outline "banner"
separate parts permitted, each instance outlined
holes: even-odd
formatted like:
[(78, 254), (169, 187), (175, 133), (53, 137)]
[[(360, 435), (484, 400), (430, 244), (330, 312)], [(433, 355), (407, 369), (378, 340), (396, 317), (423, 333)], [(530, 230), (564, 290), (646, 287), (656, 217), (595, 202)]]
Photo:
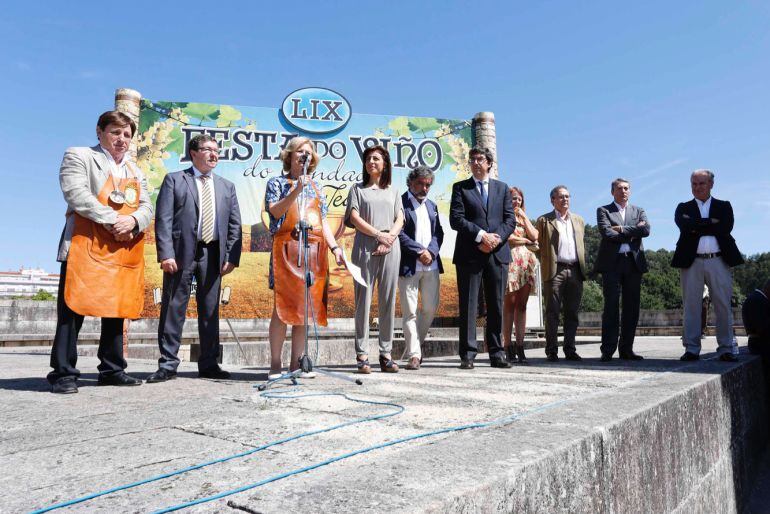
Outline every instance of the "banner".
[[(445, 236), (441, 252), (446, 273), (442, 275), (440, 316), (457, 316), (457, 294), (454, 266), (450, 265), (456, 233), (449, 226), (448, 214), (452, 183), (470, 176), (467, 154), (472, 144), (470, 121), (427, 117), (356, 114), (343, 96), (333, 91), (319, 88), (305, 88), (289, 94), (279, 109), (197, 103), (142, 100), (137, 147), (137, 163), (146, 175), (153, 201), (166, 173), (189, 168), (188, 143), (197, 134), (206, 133), (216, 138), (221, 149), (219, 163), (213, 172), (235, 183), (243, 221), (243, 252), (239, 268), (223, 279), (223, 286), (231, 286), (233, 296), (222, 317), (270, 318), (273, 306), (273, 293), (268, 287), (268, 268), (271, 245), (264, 202), (265, 186), (269, 179), (282, 173), (280, 151), (289, 140), (298, 135), (311, 138), (322, 160), (312, 176), (323, 189), (329, 209), (328, 221), (340, 246), (350, 255), (354, 230), (345, 227), (342, 221), (350, 187), (361, 180), (363, 150), (378, 143), (389, 150), (393, 166), (392, 186), (402, 193), (407, 190), (406, 180), (409, 170), (420, 164), (430, 167), (436, 174), (429, 198), (437, 203)], [(353, 281), (345, 269), (340, 269), (330, 260), (329, 316), (349, 318), (354, 316)], [(144, 317), (158, 317), (159, 308), (153, 303), (153, 289), (162, 287), (162, 273), (158, 265), (153, 230), (149, 230), (146, 248), (147, 288)], [(372, 310), (376, 313), (376, 299)]]

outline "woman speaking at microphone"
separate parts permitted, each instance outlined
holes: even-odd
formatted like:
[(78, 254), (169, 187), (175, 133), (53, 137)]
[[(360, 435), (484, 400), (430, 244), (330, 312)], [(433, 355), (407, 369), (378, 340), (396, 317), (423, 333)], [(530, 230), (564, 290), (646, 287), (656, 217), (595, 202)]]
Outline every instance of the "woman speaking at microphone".
[[(288, 325), (292, 325), (292, 344), (289, 371), (296, 371), (300, 366), (299, 361), (305, 345), (305, 294), (304, 263), (299, 260), (305, 253), (300, 245), (298, 224), (301, 219), (305, 219), (309, 225), (308, 232), (309, 251), (308, 266), (314, 278), (309, 292), (308, 323), (315, 322), (322, 326), (327, 326), (327, 305), (328, 271), (327, 248), (334, 255), (337, 265), (344, 265), (342, 250), (338, 247), (326, 219), (327, 211), (326, 199), (319, 186), (311, 177), (320, 160), (312, 142), (307, 137), (294, 137), (279, 154), (283, 164), (283, 173), (279, 176), (271, 178), (266, 185), (265, 208), (269, 217), (269, 230), (273, 239), (269, 276), (269, 286), (274, 292), (274, 306), (269, 327), (269, 336), (271, 356), (269, 379), (279, 378), (282, 371), (281, 353)], [(304, 217), (300, 209), (300, 199), (303, 189), (306, 197)], [(311, 378), (315, 376), (312, 372), (300, 375), (305, 378)], [(306, 164), (306, 174), (302, 174)]]

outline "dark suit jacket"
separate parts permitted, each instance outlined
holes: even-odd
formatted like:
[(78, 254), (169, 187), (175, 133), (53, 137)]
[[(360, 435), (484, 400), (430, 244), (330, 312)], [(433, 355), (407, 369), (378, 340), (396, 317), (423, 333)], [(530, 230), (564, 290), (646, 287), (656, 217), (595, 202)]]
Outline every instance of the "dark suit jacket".
[[(648, 271), (648, 267), (641, 239), (650, 235), (650, 227), (644, 209), (627, 203), (625, 214), (625, 222), (621, 217), (617, 205), (613, 202), (597, 209), (597, 225), (601, 238), (597, 259), (595, 265), (595, 271), (600, 273), (608, 271), (615, 271), (617, 263), (617, 255), (621, 245), (625, 243), (629, 245), (638, 272), (644, 273)], [(610, 226), (622, 226), (622, 233), (615, 232)], [(644, 220), (645, 225), (641, 227), (636, 225)]]
[(748, 295), (742, 306), (742, 313), (743, 323), (747, 333), (750, 336), (761, 337), (765, 338), (770, 336), (770, 301), (760, 289), (756, 289)]
[[(155, 231), (158, 263), (171, 257), (175, 259), (179, 270), (185, 269), (193, 262), (197, 244), (199, 197), (192, 167), (185, 170), (167, 174), (160, 189), (156, 204)], [(238, 267), (242, 243), (242, 232), (240, 212), (235, 189), (233, 183), (215, 174), (214, 181), (216, 208), (216, 229), (219, 245), (219, 268), (227, 261)]]
[[(450, 227), (457, 231), (453, 260), (454, 264), (466, 265), (483, 264), (492, 256), (498, 264), (508, 264), (511, 260), (511, 252), (507, 241), (516, 224), (510, 191), (507, 185), (500, 181), (490, 178), (488, 186), (488, 206), (484, 205), (475, 180), (471, 178), (457, 182), (453, 186), (450, 210)], [(490, 254), (482, 253), (475, 240), (480, 230), (498, 234), (502, 243)]]
[[(405, 192), (401, 197), (404, 214), (404, 224), (399, 237), (401, 249), (401, 257), (399, 271), (399, 276), (414, 276), (416, 269), (417, 257), (425, 248), (414, 240), (416, 229), (416, 214), (412, 202), (409, 197), (409, 192)], [(439, 252), (443, 241), (444, 233), (440, 222), (436, 204), (428, 199), (424, 199), (430, 221), (432, 237), (427, 249), (437, 262), (439, 272), (443, 274), (443, 267)]]
[[(731, 234), (734, 223), (733, 211), (730, 202), (722, 201), (712, 197), (708, 218), (701, 218), (700, 211), (695, 199), (678, 204), (675, 213), (675, 222), (681, 231), (672, 260), (671, 267), (682, 268), (687, 268), (691, 266), (695, 258), (700, 237), (706, 235), (715, 236), (719, 246), (722, 258), (728, 266), (735, 266), (743, 263), (744, 261)], [(711, 219), (718, 219), (715, 224)]]

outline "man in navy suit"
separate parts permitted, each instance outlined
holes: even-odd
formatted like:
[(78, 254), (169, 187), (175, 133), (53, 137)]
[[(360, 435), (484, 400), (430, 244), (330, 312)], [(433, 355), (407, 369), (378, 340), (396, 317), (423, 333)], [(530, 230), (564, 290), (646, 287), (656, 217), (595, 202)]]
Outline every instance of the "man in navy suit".
[(691, 173), (691, 187), (694, 198), (690, 201), (678, 204), (675, 213), (675, 222), (681, 231), (672, 260), (672, 267), (681, 268), (681, 281), (684, 311), (684, 324), (683, 343), (685, 351), (680, 360), (687, 361), (698, 361), (701, 348), (701, 311), (704, 283), (708, 285), (715, 314), (719, 357), (721, 361), (733, 362), (737, 360), (733, 352), (735, 345), (731, 299), (733, 290), (731, 268), (744, 262), (731, 233), (734, 223), (733, 211), (730, 203), (711, 197), (715, 176), (710, 170), (700, 169)]
[(157, 198), (155, 228), (158, 260), (163, 271), (163, 292), (158, 334), (160, 352), (159, 369), (147, 379), (147, 383), (162, 382), (174, 378), (179, 364), (178, 353), (193, 276), (197, 283), (196, 293), (200, 347), (198, 366), (200, 378), (229, 378), (229, 373), (221, 369), (217, 362), (220, 348), (219, 333), (219, 298), (221, 277), (231, 272), (239, 263), (242, 241), (241, 217), (234, 184), (212, 173), (219, 159), (219, 147), (214, 138), (206, 134), (193, 137), (189, 143), (189, 153), (193, 164), (191, 168), (166, 175)]
[(459, 351), (461, 359), (461, 369), (473, 369), (475, 358), (478, 352), (475, 322), (478, 306), (479, 289), (483, 279), (484, 293), (487, 307), (486, 340), (492, 367), (507, 368), (511, 367), (505, 356), (501, 340), (502, 316), (502, 303), (511, 255), (508, 240), (516, 225), (510, 191), (507, 184), (489, 177), (489, 172), (495, 160), (490, 150), (482, 148), (473, 148), (469, 153), (471, 171), (473, 176), (453, 185), (450, 210), (450, 225), (457, 233), (453, 261), (456, 266), (459, 298)]
[[(412, 170), (407, 178), (408, 191), (402, 195), (402, 204), (404, 212), (404, 225), (399, 237), (401, 252), (399, 272), (399, 287), (403, 320), (403, 326), (406, 348), (407, 370), (419, 370), (422, 358), (421, 348), (438, 308), (440, 297), (439, 293), (440, 287), (439, 274), (444, 272), (439, 252), (443, 241), (444, 234), (439, 218), (436, 204), (427, 198), (434, 179), (434, 172), (426, 166), (420, 165)], [(421, 298), (421, 304), (418, 311), (418, 298)]]
[[(611, 191), (614, 201), (597, 209), (597, 225), (601, 238), (598, 254), (595, 266), (595, 271), (602, 274), (604, 305), (602, 317), (602, 328), (601, 361), (610, 361), (615, 351), (619, 346), (619, 357), (623, 360), (643, 360), (642, 356), (633, 352), (633, 344), (639, 316), (642, 274), (647, 272), (648, 268), (641, 239), (650, 235), (650, 226), (644, 209), (628, 203), (631, 191), (630, 181), (617, 177), (611, 184)], [(622, 294), (622, 317), (618, 314)]]

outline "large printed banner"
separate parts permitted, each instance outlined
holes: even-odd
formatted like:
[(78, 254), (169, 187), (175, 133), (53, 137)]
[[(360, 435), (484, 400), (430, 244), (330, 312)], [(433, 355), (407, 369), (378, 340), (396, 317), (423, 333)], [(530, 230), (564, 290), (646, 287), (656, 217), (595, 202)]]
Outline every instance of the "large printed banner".
[[(142, 100), (138, 141), (137, 162), (148, 178), (151, 195), (155, 199), (165, 174), (190, 167), (187, 144), (197, 134), (206, 133), (216, 138), (221, 148), (219, 164), (213, 172), (235, 183), (243, 221), (243, 252), (240, 267), (224, 279), (223, 286), (231, 286), (231, 301), (222, 312), (223, 317), (270, 318), (274, 297), (268, 286), (268, 267), (271, 243), (264, 203), (265, 187), (268, 179), (283, 172), (279, 152), (289, 140), (298, 135), (312, 139), (322, 159), (313, 176), (325, 192), (329, 209), (328, 220), (340, 245), (350, 254), (354, 231), (344, 226), (342, 219), (350, 186), (361, 180), (362, 156), (364, 149), (380, 143), (389, 150), (393, 166), (393, 186), (404, 193), (408, 171), (420, 163), (435, 170), (436, 178), (429, 197), (437, 203), (446, 236), (441, 252), (446, 273), (442, 277), (440, 316), (457, 316), (457, 296), (454, 269), (450, 262), (456, 233), (449, 228), (448, 215), (452, 183), (470, 175), (467, 156), (472, 140), (470, 121), (437, 118), (354, 114), (347, 100), (335, 91), (308, 87), (288, 95), (279, 109), (197, 103)], [(352, 280), (348, 273), (332, 264), (330, 275), (329, 317), (353, 317), (354, 308)], [(151, 229), (146, 245), (147, 273), (145, 317), (157, 317), (159, 308), (153, 303), (152, 290), (162, 286), (162, 274), (157, 263), (154, 237)], [(194, 315), (192, 299), (190, 315)]]

